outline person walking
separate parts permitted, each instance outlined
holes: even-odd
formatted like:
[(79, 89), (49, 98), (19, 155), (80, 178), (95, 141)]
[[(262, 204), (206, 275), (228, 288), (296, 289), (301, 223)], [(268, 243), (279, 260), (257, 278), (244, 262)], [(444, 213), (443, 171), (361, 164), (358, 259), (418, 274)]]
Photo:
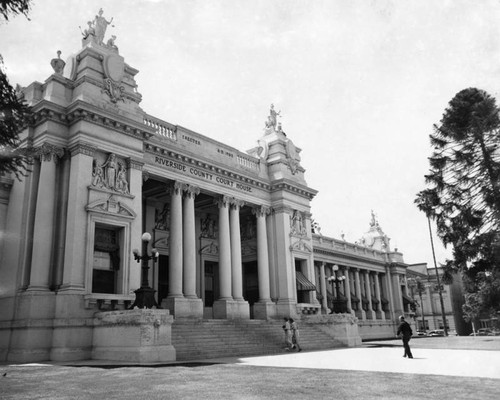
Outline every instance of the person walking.
[(397, 336), (401, 337), (402, 339), (405, 352), (403, 357), (413, 358), (409, 344), (409, 342), (412, 336), (412, 330), (410, 326), (405, 320), (404, 316), (399, 316), (400, 324), (397, 331)]
[(298, 352), (302, 351), (299, 341), (299, 331), (297, 323), (292, 319), (294, 318), (289, 318), (292, 335), (292, 348), (297, 347), (298, 351)]
[(292, 338), (291, 327), (289, 320), (289, 318), (285, 317), (284, 320), (285, 322), (283, 326), (282, 327), (284, 331), (285, 337), (285, 349), (288, 350), (289, 350), (294, 347), (293, 346), (291, 339)]

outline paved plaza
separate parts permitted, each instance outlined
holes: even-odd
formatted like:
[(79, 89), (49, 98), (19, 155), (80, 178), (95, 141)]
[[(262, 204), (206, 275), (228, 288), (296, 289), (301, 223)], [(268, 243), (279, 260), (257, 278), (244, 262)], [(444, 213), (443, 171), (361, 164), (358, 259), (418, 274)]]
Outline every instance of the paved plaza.
[(307, 398), (353, 398), (360, 399), (383, 398), (442, 398), (449, 399), (466, 398), (497, 399), (500, 393), (500, 337), (451, 337), (447, 338), (418, 338), (411, 341), (414, 359), (402, 358), (403, 350), (399, 340), (368, 342), (357, 348), (291, 353), (286, 352), (277, 355), (239, 358), (221, 358), (184, 363), (141, 366), (99, 361), (84, 361), (65, 365), (46, 363), (14, 365), (6, 364), (0, 365), (0, 391), (2, 399), (56, 399), (77, 398), (130, 399), (193, 398), (214, 399)]

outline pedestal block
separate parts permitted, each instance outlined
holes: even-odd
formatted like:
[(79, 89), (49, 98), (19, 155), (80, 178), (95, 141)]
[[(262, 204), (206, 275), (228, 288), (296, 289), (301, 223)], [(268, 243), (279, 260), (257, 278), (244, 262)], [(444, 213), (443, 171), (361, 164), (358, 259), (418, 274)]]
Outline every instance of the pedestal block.
[(150, 309), (136, 309), (131, 310), (103, 312), (95, 314), (93, 340), (92, 359), (99, 360), (109, 360), (145, 363), (176, 361), (176, 352), (171, 343), (171, 327), (173, 319), (168, 310)]
[(181, 297), (183, 298), (175, 297), (164, 299), (161, 304), (162, 308), (169, 310), (171, 315), (176, 317), (191, 318), (203, 318), (203, 303), (201, 299), (196, 299)]
[(215, 319), (236, 319), (240, 318), (239, 316), (238, 301), (232, 300), (218, 300), (214, 302), (213, 307), (213, 315)]
[(277, 313), (276, 308), (276, 304), (271, 301), (265, 301), (263, 302), (258, 302), (253, 305), (253, 315), (255, 319), (267, 320), (275, 317)]

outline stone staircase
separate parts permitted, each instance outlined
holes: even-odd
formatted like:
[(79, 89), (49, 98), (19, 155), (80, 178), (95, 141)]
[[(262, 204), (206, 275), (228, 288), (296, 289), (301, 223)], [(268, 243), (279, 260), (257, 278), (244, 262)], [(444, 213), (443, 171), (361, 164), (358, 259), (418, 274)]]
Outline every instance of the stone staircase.
[[(178, 361), (227, 357), (284, 353), (284, 333), (282, 329), (283, 322), (278, 320), (202, 320), (176, 319), (172, 325), (172, 343), (176, 350)], [(336, 348), (344, 346), (319, 327), (317, 323), (307, 323), (299, 321), (300, 337), (301, 346), (304, 351)]]

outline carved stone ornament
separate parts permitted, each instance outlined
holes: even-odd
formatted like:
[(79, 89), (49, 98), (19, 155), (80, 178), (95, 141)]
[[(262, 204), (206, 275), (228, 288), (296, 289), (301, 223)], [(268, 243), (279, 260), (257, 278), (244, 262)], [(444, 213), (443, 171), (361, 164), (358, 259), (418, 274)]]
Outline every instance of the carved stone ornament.
[(157, 209), (155, 209), (155, 229), (164, 230), (162, 231), (167, 231), (169, 230), (170, 222), (170, 212), (169, 203), (165, 203), (162, 209), (163, 210)]
[(136, 216), (136, 214), (131, 208), (117, 200), (112, 195), (107, 198), (97, 200), (89, 204), (85, 209), (89, 212), (94, 212), (111, 215), (119, 215), (126, 218), (134, 219)]
[(202, 238), (206, 238), (215, 239), (217, 236), (217, 227), (216, 220), (209, 214), (207, 214), (205, 218), (201, 220), (201, 236)]
[(312, 249), (310, 245), (301, 239), (299, 239), (290, 246), (290, 250), (293, 251), (298, 251), (306, 253), (311, 253), (312, 251)]
[(109, 78), (108, 78), (104, 80), (104, 82), (105, 86), (103, 91), (110, 97), (111, 102), (116, 103), (119, 101), (124, 101), (124, 87), (119, 83), (114, 82), (114, 81)]
[(277, 131), (276, 130), (276, 129), (278, 125), (277, 118), (278, 116), (282, 116), (280, 114), (281, 111), (276, 112), (273, 104), (271, 104), (270, 109), (269, 115), (267, 121), (265, 121), (265, 134), (267, 135)]
[(64, 154), (64, 150), (61, 148), (53, 145), (49, 143), (45, 142), (33, 152), (35, 156), (40, 158), (41, 161), (52, 161), (57, 162), (59, 158), (62, 158)]
[(210, 255), (218, 255), (219, 251), (219, 249), (215, 242), (211, 241), (210, 243), (205, 246), (201, 248), (200, 252), (201, 254)]
[(101, 164), (97, 159), (93, 159), (93, 164), (92, 181), (91, 185), (98, 188), (103, 188), (125, 194), (129, 194), (129, 184), (127, 178), (127, 169), (124, 163), (119, 160), (118, 162), (115, 154), (111, 153), (108, 157), (105, 163)]
[(58, 57), (51, 60), (51, 65), (55, 73), (59, 75), (62, 75), (66, 64), (60, 57), (61, 53), (60, 49), (59, 51), (58, 49), (57, 54)]
[(299, 211), (297, 210), (296, 209), (290, 217), (290, 232), (292, 235), (301, 236), (307, 236), (307, 232), (304, 215)]
[(293, 175), (297, 173), (300, 163), (299, 165), (300, 158), (297, 154), (297, 152), (296, 148), (292, 142), (291, 140), (287, 140), (286, 145), (286, 150), (287, 164), (291, 171)]

